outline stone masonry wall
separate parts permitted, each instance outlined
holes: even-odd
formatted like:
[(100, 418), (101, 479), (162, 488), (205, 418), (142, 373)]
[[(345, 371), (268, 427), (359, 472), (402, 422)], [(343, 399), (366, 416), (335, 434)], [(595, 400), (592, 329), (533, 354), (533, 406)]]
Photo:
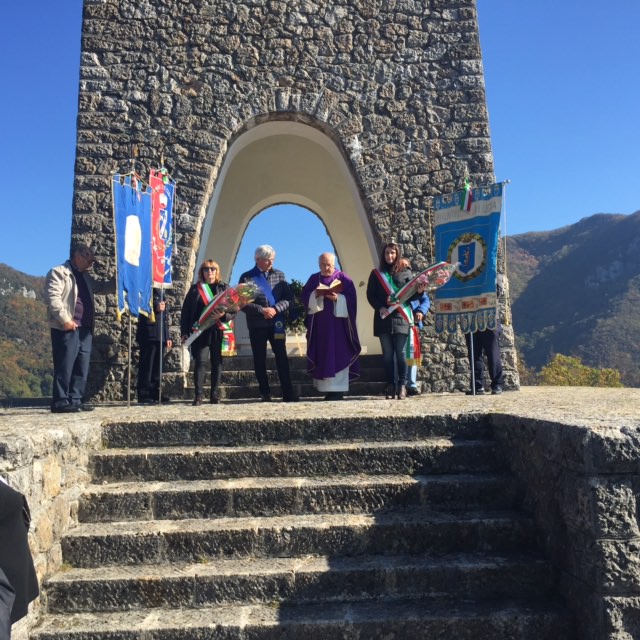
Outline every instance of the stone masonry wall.
[[(85, 0), (75, 175), (73, 237), (94, 243), (98, 251), (97, 277), (114, 275), (114, 236), (109, 176), (115, 171), (129, 171), (134, 147), (139, 153), (136, 167), (142, 171), (163, 161), (178, 182), (177, 253), (174, 264), (174, 287), (167, 299), (177, 309), (191, 279), (205, 213), (226, 153), (233, 141), (250, 128), (270, 120), (293, 120), (319, 129), (338, 144), (358, 186), (378, 247), (393, 235), (417, 268), (433, 261), (431, 196), (460, 189), (467, 174), (474, 185), (490, 184), (494, 179), (475, 0), (164, 0)], [(115, 299), (100, 297), (90, 390), (102, 398), (122, 398), (126, 375), (127, 327), (115, 322)], [(429, 390), (451, 390), (468, 384), (460, 380), (468, 370), (461, 336), (447, 336), (425, 343), (429, 364), (421, 373)], [(518, 387), (512, 332), (507, 332), (504, 344), (508, 383)], [(179, 363), (169, 359), (168, 373), (179, 371)]]
[[(11, 412), (6, 411), (0, 425), (0, 474), (12, 487), (25, 495), (29, 504), (32, 519), (29, 534), (29, 541), (40, 586), (48, 575), (60, 570), (62, 564), (61, 537), (65, 531), (76, 523), (79, 498), (90, 479), (88, 468), (89, 454), (101, 446), (100, 420), (57, 420), (44, 412), (24, 416), (17, 412), (7, 419)], [(12, 632), (12, 640), (27, 640), (29, 631), (40, 616), (42, 604), (40, 598), (31, 604), (29, 615), (14, 625)]]
[(579, 640), (631, 640), (640, 637), (640, 538), (638, 497), (640, 493), (640, 436), (637, 427), (607, 428), (598, 426), (598, 417), (594, 416), (594, 427), (572, 426), (568, 415), (566, 424), (546, 420), (522, 419), (496, 414), (493, 418), (495, 436), (501, 443), (512, 470), (523, 482), (525, 489), (525, 505), (534, 513), (541, 537), (541, 544), (558, 573), (559, 586), (575, 616)]

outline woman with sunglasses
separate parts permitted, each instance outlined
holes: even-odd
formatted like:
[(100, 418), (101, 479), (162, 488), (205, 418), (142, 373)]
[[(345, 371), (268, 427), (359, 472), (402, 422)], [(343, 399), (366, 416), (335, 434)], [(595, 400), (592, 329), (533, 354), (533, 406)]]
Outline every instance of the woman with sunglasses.
[[(218, 389), (221, 377), (222, 367), (222, 360), (221, 351), (223, 336), (223, 330), (222, 323), (230, 321), (235, 315), (234, 313), (215, 312), (212, 317), (216, 322), (202, 333), (191, 345), (190, 349), (195, 362), (194, 378), (195, 382), (195, 395), (192, 405), (197, 406), (202, 404), (204, 395), (204, 378), (207, 359), (209, 359), (211, 368), (211, 379), (210, 402), (215, 405), (219, 403)], [(212, 260), (205, 260), (201, 265), (198, 271), (198, 281), (192, 285), (186, 296), (182, 307), (181, 320), (181, 336), (183, 343), (191, 333), (203, 310), (218, 294), (227, 289), (228, 285), (220, 280), (220, 269), (218, 263)]]

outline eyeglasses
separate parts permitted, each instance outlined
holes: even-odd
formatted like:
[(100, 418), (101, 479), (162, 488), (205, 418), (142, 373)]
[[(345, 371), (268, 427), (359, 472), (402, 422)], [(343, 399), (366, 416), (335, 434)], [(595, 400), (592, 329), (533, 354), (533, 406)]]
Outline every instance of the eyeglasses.
[(217, 271), (217, 268), (213, 267), (203, 267), (203, 272), (212, 271)]

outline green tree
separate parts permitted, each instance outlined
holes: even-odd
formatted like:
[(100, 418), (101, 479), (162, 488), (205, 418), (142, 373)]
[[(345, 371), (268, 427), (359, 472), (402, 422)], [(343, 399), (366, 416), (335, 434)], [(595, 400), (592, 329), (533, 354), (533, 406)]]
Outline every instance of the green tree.
[(286, 329), (292, 333), (306, 333), (306, 327), (304, 323), (305, 313), (305, 308), (301, 301), (301, 294), (304, 284), (298, 280), (292, 279), (290, 285), (292, 291), (294, 295), (293, 313), (287, 314)]
[(556, 354), (553, 358), (541, 371), (539, 375), (540, 384), (550, 386), (579, 386), (602, 387), (622, 387), (623, 385), (620, 380), (620, 372), (614, 369), (601, 369), (588, 367), (578, 358)]

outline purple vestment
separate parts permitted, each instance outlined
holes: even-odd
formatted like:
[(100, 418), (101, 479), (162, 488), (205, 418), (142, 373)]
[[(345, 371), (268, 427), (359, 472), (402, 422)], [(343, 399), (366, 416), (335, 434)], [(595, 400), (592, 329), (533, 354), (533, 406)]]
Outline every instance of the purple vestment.
[(356, 290), (352, 280), (342, 271), (337, 270), (330, 276), (322, 276), (320, 272), (313, 274), (302, 289), (302, 301), (308, 312), (310, 298), (315, 295), (315, 291), (319, 284), (329, 285), (338, 278), (342, 284), (341, 294), (345, 297), (349, 317), (334, 317), (334, 301), (324, 298), (324, 310), (311, 314), (307, 313), (305, 321), (307, 328), (307, 370), (315, 380), (331, 378), (344, 369), (349, 368), (349, 379), (358, 378), (360, 369), (358, 359), (361, 348), (356, 327), (356, 315), (357, 301)]

